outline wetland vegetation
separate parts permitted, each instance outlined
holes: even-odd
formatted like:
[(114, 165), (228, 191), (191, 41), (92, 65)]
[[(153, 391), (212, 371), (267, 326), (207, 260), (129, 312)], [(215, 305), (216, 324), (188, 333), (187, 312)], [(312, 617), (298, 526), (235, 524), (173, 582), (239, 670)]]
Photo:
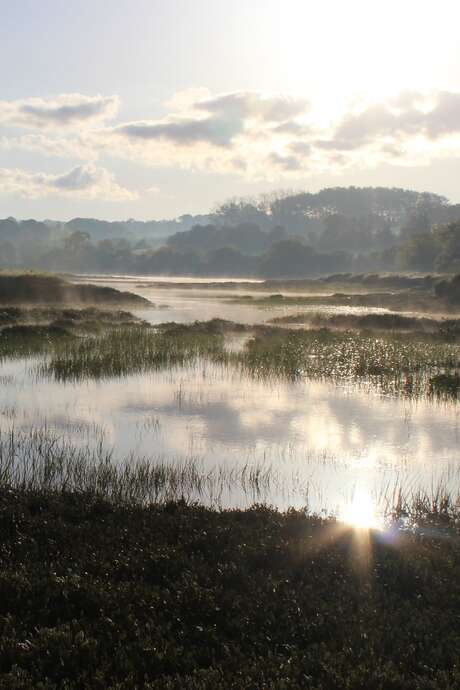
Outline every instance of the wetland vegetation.
[(130, 305), (131, 307), (146, 304), (146, 300), (134, 294), (115, 290), (109, 287), (74, 283), (55, 275), (32, 272), (27, 273), (1, 272), (0, 277), (0, 305), (24, 305), (51, 304), (123, 306)]
[[(460, 612), (460, 504), (455, 420), (460, 388), (460, 349), (457, 320), (418, 315), (314, 312), (273, 318), (270, 305), (290, 298), (264, 296), (265, 323), (239, 323), (218, 318), (188, 323), (151, 323), (143, 301), (129, 313), (105, 304), (6, 304), (0, 312), (0, 364), (5, 395), (0, 395), (0, 564), (0, 688), (150, 687), (155, 688), (378, 688), (456, 688), (460, 681), (457, 623)], [(409, 457), (399, 459), (376, 444), (362, 463), (355, 450), (375, 435), (374, 423), (391, 425), (393, 404), (398, 415), (409, 415), (389, 432), (401, 436)], [(424, 469), (425, 438), (411, 460), (412, 429), (419, 433), (434, 418), (432, 458)], [(343, 410), (342, 426), (320, 428), (317, 448), (308, 436), (327, 419), (325, 403)], [(340, 497), (339, 485), (353, 475), (357, 483), (348, 497)], [(315, 411), (301, 454), (299, 429)], [(358, 406), (359, 427), (348, 415), (355, 395)], [(112, 438), (98, 419), (121, 429)], [(108, 401), (118, 395), (121, 411), (116, 416)], [(209, 436), (208, 450), (194, 440), (196, 434)], [(335, 454), (327, 450), (335, 433), (339, 441)], [(186, 447), (184, 431), (189, 425), (193, 444)], [(420, 426), (413, 426), (409, 416), (421, 414)], [(269, 503), (295, 507), (281, 513)], [(371, 422), (370, 404), (381, 411)], [(315, 496), (315, 481), (325, 476)]]
[(460, 3), (255, 1), (157, 0), (6, 2), (1, 3), (0, 217), (0, 690), (460, 690), (460, 194), (457, 181), (460, 168)]
[[(61, 381), (122, 376), (201, 361), (205, 372), (207, 362), (224, 364), (239, 368), (248, 376), (288, 379), (320, 379), (364, 381), (403, 395), (423, 395), (438, 387), (439, 376), (458, 378), (460, 366), (460, 346), (450, 328), (440, 332), (439, 340), (423, 338), (423, 334), (378, 333), (354, 331), (334, 331), (324, 328), (294, 331), (268, 326), (248, 327), (219, 320), (188, 325), (166, 324), (153, 328), (142, 322), (127, 320), (123, 328), (108, 321), (109, 327), (90, 333), (72, 332), (60, 326), (16, 326), (4, 328), (0, 335), (0, 357), (41, 353), (44, 359), (35, 366), (41, 376), (51, 376)], [(225, 335), (245, 333), (249, 333), (243, 348), (236, 352), (225, 348)]]

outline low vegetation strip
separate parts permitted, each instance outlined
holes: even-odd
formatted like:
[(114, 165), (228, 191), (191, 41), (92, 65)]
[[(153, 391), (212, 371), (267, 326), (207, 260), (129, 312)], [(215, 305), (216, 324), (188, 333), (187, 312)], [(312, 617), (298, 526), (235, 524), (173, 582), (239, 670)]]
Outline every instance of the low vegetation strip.
[(414, 311), (434, 313), (445, 312), (456, 312), (459, 306), (454, 303), (443, 302), (430, 294), (408, 290), (399, 292), (371, 292), (355, 293), (335, 292), (331, 294), (287, 295), (280, 293), (275, 293), (265, 296), (241, 296), (228, 298), (230, 302), (236, 304), (250, 304), (261, 307), (272, 307), (276, 305), (289, 306), (307, 306), (320, 308), (326, 306), (356, 308), (373, 308), (388, 309), (394, 311)]
[[(249, 462), (228, 466), (206, 466), (198, 456), (189, 455), (165, 459), (161, 456), (145, 458), (131, 454), (124, 458), (113, 458), (114, 449), (106, 446), (102, 437), (82, 445), (76, 445), (69, 436), (57, 434), (46, 428), (37, 427), (27, 431), (13, 428), (0, 432), (0, 487), (22, 491), (90, 493), (94, 496), (122, 505), (143, 505), (181, 499), (198, 500), (209, 505), (219, 504), (221, 496), (234, 493), (260, 502), (268, 492), (283, 489), (276, 468), (266, 463)], [(308, 492), (308, 484), (303, 483), (297, 478), (296, 485), (287, 488), (305, 497)], [(385, 497), (383, 509), (393, 500)], [(446, 495), (441, 489), (438, 495)]]
[(171, 330), (136, 327), (128, 327), (107, 332), (98, 337), (70, 340), (55, 347), (50, 357), (38, 368), (43, 375), (52, 375), (58, 380), (74, 380), (87, 377), (100, 378), (125, 375), (190, 363), (200, 357), (218, 361), (224, 361), (223, 338), (222, 334), (190, 329)]
[(4, 329), (0, 334), (0, 357), (38, 355), (39, 359), (35, 366), (38, 374), (62, 381), (122, 376), (175, 366), (183, 366), (201, 362), (205, 371), (207, 362), (236, 367), (247, 376), (280, 378), (292, 381), (313, 378), (369, 382), (387, 392), (411, 396), (436, 394), (456, 397), (460, 387), (460, 346), (454, 342), (387, 333), (378, 335), (364, 332), (336, 332), (325, 329), (288, 331), (282, 328), (254, 327), (248, 332), (248, 339), (242, 351), (232, 352), (225, 349), (225, 337), (233, 332), (242, 333), (246, 327), (219, 320), (198, 322), (190, 325), (166, 324), (153, 328), (141, 322), (126, 322), (121, 328), (113, 327), (82, 336), (60, 326), (14, 327)]
[(147, 300), (137, 295), (127, 292), (121, 292), (112, 288), (86, 284), (75, 284), (65, 280), (59, 276), (35, 273), (27, 273), (23, 274), (0, 274), (0, 305), (34, 304), (76, 304), (93, 305), (98, 304), (118, 306), (123, 305), (136, 305), (140, 306), (150, 304)]
[(316, 311), (272, 318), (271, 323), (278, 325), (286, 325), (303, 324), (318, 328), (391, 331), (403, 331), (419, 333), (421, 336), (431, 334), (442, 340), (453, 341), (460, 339), (460, 319), (449, 319), (445, 318), (437, 319), (425, 317), (408, 316), (390, 313), (372, 313), (364, 314), (342, 313), (333, 314)]
[(295, 331), (284, 332), (275, 330), (255, 337), (249, 341), (242, 359), (242, 365), (255, 375), (264, 376), (281, 376), (293, 380), (309, 377), (337, 380), (367, 380), (390, 392), (412, 395), (431, 393), (430, 380), (441, 373), (456, 376), (460, 363), (460, 346), (444, 343), (432, 343), (395, 336), (375, 336), (351, 332), (342, 333), (325, 330)]
[(225, 690), (300, 688), (323, 690), (374, 688), (378, 690), (455, 689), (460, 686), (460, 547), (455, 520), (427, 517), (417, 532), (393, 532), (391, 536), (358, 534), (332, 521), (294, 511), (283, 514), (261, 506), (244, 511), (215, 511), (180, 502), (142, 507), (116, 505), (89, 494), (0, 491), (0, 688), (6, 690), (100, 688), (125, 688)]
[(15, 325), (31, 325), (35, 324), (48, 325), (64, 323), (68, 325), (78, 327), (90, 324), (112, 325), (116, 323), (118, 326), (123, 323), (136, 321), (136, 317), (127, 311), (111, 309), (107, 310), (91, 307), (75, 308), (68, 306), (54, 306), (44, 307), (36, 306), (31, 308), (17, 307), (6, 307), (0, 308), (0, 327)]

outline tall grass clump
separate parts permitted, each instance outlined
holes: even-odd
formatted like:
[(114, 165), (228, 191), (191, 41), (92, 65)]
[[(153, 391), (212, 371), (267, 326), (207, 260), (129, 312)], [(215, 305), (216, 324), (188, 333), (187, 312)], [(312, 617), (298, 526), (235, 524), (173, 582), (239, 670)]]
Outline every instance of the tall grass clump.
[(205, 467), (199, 457), (192, 456), (167, 460), (162, 457), (152, 458), (138, 458), (132, 454), (123, 459), (115, 460), (112, 449), (105, 447), (102, 439), (82, 446), (75, 445), (66, 435), (58, 435), (45, 427), (24, 431), (12, 428), (7, 431), (0, 431), (0, 489), (9, 489), (29, 493), (72, 493), (92, 495), (117, 504), (141, 505), (181, 499), (210, 502), (218, 502), (223, 493), (236, 492), (250, 496), (257, 500), (271, 489), (278, 480), (278, 475), (269, 465), (248, 463), (233, 467)]
[[(284, 504), (286, 496), (303, 501), (307, 513), (314, 514), (309, 505), (310, 485), (307, 479), (296, 473), (285, 477), (271, 463), (255, 462), (207, 466), (196, 456), (180, 458), (142, 458), (131, 454), (123, 459), (114, 458), (112, 449), (105, 447), (102, 437), (96, 442), (78, 446), (67, 435), (59, 435), (44, 427), (26, 431), (11, 428), (7, 431), (0, 431), (0, 491), (14, 491), (23, 494), (66, 495), (82, 495), (110, 502), (115, 505), (136, 506), (156, 505), (174, 501), (182, 501), (215, 507), (232, 506), (240, 502), (276, 505), (281, 499)], [(453, 492), (447, 479), (442, 477), (431, 487), (408, 485), (398, 481), (381, 487), (372, 500), (382, 526), (396, 523), (415, 528), (429, 523), (446, 525), (450, 528), (460, 526), (460, 492)], [(326, 503), (317, 507), (323, 515), (332, 515)]]
[(187, 364), (198, 358), (206, 358), (216, 361), (223, 361), (225, 357), (223, 335), (189, 331), (185, 330), (177, 333), (145, 328), (126, 327), (103, 333), (101, 336), (69, 340), (60, 347), (54, 349), (46, 360), (39, 365), (39, 374), (50, 375), (59, 381), (76, 380), (86, 378), (101, 379), (145, 372), (149, 370)]
[(379, 385), (384, 390), (412, 395), (433, 393), (433, 387), (429, 385), (432, 378), (441, 374), (452, 373), (460, 366), (460, 347), (452, 344), (426, 342), (391, 336), (376, 337), (353, 332), (337, 333), (324, 330), (316, 331), (274, 332), (263, 334), (258, 334), (248, 342), (246, 351), (240, 359), (242, 365), (249, 372), (258, 376), (280, 376), (294, 381), (304, 378), (314, 378), (351, 381), (368, 380)]
[(229, 332), (227, 325), (214, 321), (187, 325), (165, 324), (155, 328), (139, 324), (127, 324), (85, 336), (72, 335), (61, 329), (49, 329), (44, 332), (38, 327), (18, 327), (6, 337), (0, 332), (0, 357), (40, 354), (41, 358), (36, 367), (38, 374), (61, 382), (116, 377), (179, 366), (187, 366), (200, 361), (232, 365), (248, 376), (260, 378), (277, 378), (293, 381), (311, 378), (337, 381), (366, 382), (388, 393), (409, 396), (428, 396), (456, 400), (459, 394), (460, 344), (392, 333), (338, 332), (323, 329), (299, 331), (271, 328), (258, 328), (241, 351), (234, 352), (225, 347), (225, 339)]
[(65, 341), (70, 341), (73, 337), (66, 329), (56, 325), (25, 325), (19, 324), (3, 328), (0, 332), (0, 360), (7, 358), (19, 358), (42, 354), (59, 347)]

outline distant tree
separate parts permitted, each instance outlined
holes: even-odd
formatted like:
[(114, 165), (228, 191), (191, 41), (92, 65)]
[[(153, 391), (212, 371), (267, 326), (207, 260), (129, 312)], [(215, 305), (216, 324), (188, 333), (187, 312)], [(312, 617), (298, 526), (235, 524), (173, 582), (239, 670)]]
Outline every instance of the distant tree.
[(421, 207), (412, 211), (405, 222), (402, 226), (400, 232), (400, 241), (407, 241), (411, 236), (416, 235), (420, 236), (429, 233), (431, 229), (431, 221), (428, 212), (426, 208)]
[(20, 224), (13, 218), (9, 217), (9, 218), (0, 221), (0, 240), (10, 241), (14, 242), (19, 239), (20, 228)]
[(90, 233), (83, 231), (75, 231), (65, 238), (64, 243), (64, 248), (73, 254), (80, 254), (90, 246)]
[(436, 239), (432, 233), (424, 233), (422, 234), (415, 234), (409, 237), (405, 244), (400, 247), (396, 256), (396, 267), (402, 270), (432, 271), (434, 267), (434, 263), (438, 252), (438, 246)]
[(274, 240), (270, 233), (263, 232), (257, 224), (246, 222), (234, 226), (196, 225), (191, 230), (177, 233), (168, 238), (167, 245), (179, 251), (191, 251), (201, 254), (205, 254), (210, 251), (228, 247), (233, 248), (247, 254), (260, 254), (267, 250), (270, 245)]
[(439, 247), (439, 252), (435, 262), (435, 269), (441, 271), (460, 271), (460, 219), (448, 224), (436, 227), (433, 233)]
[(8, 241), (0, 241), (0, 265), (3, 267), (11, 267), (17, 265), (17, 252), (15, 247), (12, 242)]
[(257, 259), (243, 254), (234, 248), (229, 247), (225, 247), (214, 250), (208, 253), (205, 258), (205, 270), (207, 275), (224, 276), (237, 276), (241, 277), (254, 275), (257, 267)]
[(293, 240), (284, 240), (273, 245), (267, 254), (261, 261), (259, 270), (261, 275), (268, 278), (293, 277), (305, 277), (318, 272), (317, 257), (316, 251), (311, 247)]
[(225, 225), (236, 226), (242, 223), (253, 223), (264, 226), (267, 221), (267, 216), (264, 208), (264, 204), (254, 199), (243, 199), (233, 198), (217, 206), (212, 213), (213, 221), (218, 225)]

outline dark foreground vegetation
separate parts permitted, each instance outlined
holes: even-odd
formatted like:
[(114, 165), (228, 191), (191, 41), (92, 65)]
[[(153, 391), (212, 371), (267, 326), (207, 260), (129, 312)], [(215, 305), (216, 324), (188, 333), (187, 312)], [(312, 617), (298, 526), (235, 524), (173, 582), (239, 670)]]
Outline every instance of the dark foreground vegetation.
[(228, 689), (282, 688), (419, 690), (454, 689), (460, 687), (460, 537), (455, 516), (440, 511), (419, 516), (419, 529), (366, 534), (338, 525), (335, 521), (292, 511), (284, 514), (260, 506), (244, 511), (214, 511), (180, 502), (148, 507), (119, 506), (89, 494), (59, 494), (7, 491), (0, 491), (0, 687), (6, 690), (91, 688)]

